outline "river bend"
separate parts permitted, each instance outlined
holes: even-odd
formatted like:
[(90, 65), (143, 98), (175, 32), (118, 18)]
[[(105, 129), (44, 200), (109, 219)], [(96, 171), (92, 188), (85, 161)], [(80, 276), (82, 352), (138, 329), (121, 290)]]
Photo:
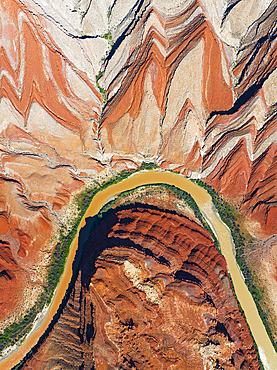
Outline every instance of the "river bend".
[(163, 183), (174, 186), (190, 194), (194, 199), (205, 218), (214, 231), (218, 239), (222, 253), (226, 259), (229, 272), (231, 276), (237, 298), (244, 312), (246, 319), (259, 350), (260, 357), (266, 370), (277, 370), (277, 357), (276, 353), (259, 315), (253, 299), (245, 283), (235, 258), (232, 237), (229, 229), (221, 220), (213, 204), (212, 199), (206, 190), (191, 181), (180, 175), (168, 172), (152, 171), (139, 172), (120, 182), (110, 186), (104, 190), (96, 194), (80, 223), (77, 234), (71, 245), (69, 254), (66, 262), (64, 271), (49, 308), (45, 311), (44, 316), (33, 329), (23, 343), (0, 361), (0, 369), (5, 370), (10, 369), (18, 363), (31, 349), (36, 344), (51, 322), (59, 307), (65, 294), (72, 276), (72, 266), (78, 245), (78, 237), (80, 229), (85, 226), (85, 218), (96, 216), (104, 204), (112, 197), (125, 191), (133, 189), (139, 186), (151, 184)]

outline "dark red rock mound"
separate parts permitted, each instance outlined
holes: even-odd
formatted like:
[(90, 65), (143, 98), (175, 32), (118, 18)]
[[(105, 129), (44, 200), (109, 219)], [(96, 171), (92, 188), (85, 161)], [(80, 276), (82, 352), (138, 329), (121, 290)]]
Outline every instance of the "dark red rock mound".
[(80, 240), (85, 240), (89, 234), (83, 252), (75, 284), (68, 301), (52, 331), (32, 358), (24, 365), (24, 369), (197, 369), (203, 369), (209, 366), (226, 369), (260, 369), (259, 364), (248, 327), (240, 311), (229, 280), (225, 259), (216, 249), (208, 232), (195, 222), (183, 215), (150, 206), (136, 204), (111, 210), (101, 218), (87, 219), (87, 225), (82, 231)]

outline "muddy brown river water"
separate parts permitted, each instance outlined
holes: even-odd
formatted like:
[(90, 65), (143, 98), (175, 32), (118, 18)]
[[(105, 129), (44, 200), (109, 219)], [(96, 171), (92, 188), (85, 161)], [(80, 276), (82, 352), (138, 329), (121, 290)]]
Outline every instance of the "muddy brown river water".
[(65, 269), (55, 293), (51, 304), (46, 312), (45, 316), (32, 331), (21, 345), (14, 349), (0, 360), (0, 369), (6, 370), (10, 369), (18, 363), (31, 349), (35, 345), (46, 330), (61, 303), (67, 289), (72, 276), (72, 266), (78, 245), (78, 235), (80, 230), (85, 224), (85, 219), (96, 215), (107, 201), (112, 197), (120, 193), (143, 185), (159, 183), (164, 183), (175, 186), (190, 194), (193, 197), (204, 216), (214, 231), (219, 241), (221, 251), (226, 259), (228, 268), (233, 281), (234, 289), (241, 306), (244, 311), (246, 319), (259, 350), (261, 359), (266, 370), (277, 370), (277, 355), (265, 329), (256, 307), (253, 299), (245, 283), (242, 275), (236, 261), (234, 253), (234, 248), (230, 231), (226, 225), (222, 222), (213, 204), (212, 199), (205, 189), (180, 175), (168, 172), (150, 171), (145, 171), (133, 175), (117, 184), (111, 185), (106, 189), (96, 194), (80, 223), (77, 234), (72, 243), (68, 257), (65, 265)]

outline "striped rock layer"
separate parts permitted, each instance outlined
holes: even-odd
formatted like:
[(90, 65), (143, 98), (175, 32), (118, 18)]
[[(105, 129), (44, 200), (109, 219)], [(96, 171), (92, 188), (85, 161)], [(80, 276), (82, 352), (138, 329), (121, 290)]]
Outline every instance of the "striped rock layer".
[(228, 275), (225, 259), (216, 249), (208, 232), (201, 226), (186, 216), (152, 206), (137, 203), (134, 205), (124, 206), (111, 211), (98, 222), (86, 242), (75, 284), (67, 304), (50, 334), (30, 360), (24, 365), (23, 369), (139, 369), (260, 369), (250, 332), (236, 301)]
[(277, 232), (276, 184), (276, 55), (275, 37), (276, 29), (276, 1), (252, 0), (246, 2), (242, 0), (123, 0), (77, 0), (58, 1), (50, 0), (2, 0), (0, 6), (0, 320), (3, 327), (32, 307), (40, 292), (53, 246), (53, 237), (57, 235), (62, 223), (70, 219), (72, 197), (80, 190), (103, 175), (113, 176), (122, 169), (138, 167), (143, 161), (154, 162), (164, 169), (176, 170), (188, 176), (202, 178), (230, 200), (237, 202), (248, 217), (259, 225), (259, 236), (265, 238)]

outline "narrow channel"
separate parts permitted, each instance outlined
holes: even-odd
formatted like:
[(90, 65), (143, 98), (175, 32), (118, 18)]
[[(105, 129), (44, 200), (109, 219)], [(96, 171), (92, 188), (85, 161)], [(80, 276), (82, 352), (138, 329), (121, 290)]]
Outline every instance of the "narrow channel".
[(59, 307), (65, 294), (72, 276), (72, 266), (78, 245), (78, 237), (80, 229), (85, 226), (85, 218), (96, 216), (102, 207), (110, 198), (123, 192), (144, 185), (162, 183), (174, 186), (190, 194), (194, 199), (203, 214), (214, 230), (219, 241), (221, 251), (227, 262), (228, 269), (232, 279), (236, 295), (244, 312), (246, 319), (259, 350), (260, 357), (266, 370), (277, 370), (277, 355), (271, 342), (268, 336), (253, 299), (245, 283), (235, 259), (233, 252), (233, 247), (231, 234), (229, 229), (221, 220), (217, 213), (210, 196), (207, 191), (183, 176), (174, 173), (157, 171), (152, 170), (139, 172), (120, 182), (110, 186), (106, 189), (96, 194), (80, 223), (77, 234), (71, 245), (70, 252), (65, 265), (65, 269), (45, 317), (37, 327), (28, 335), (27, 339), (8, 356), (0, 360), (0, 369), (6, 370), (10, 369), (18, 363), (31, 349), (36, 344), (51, 322)]

